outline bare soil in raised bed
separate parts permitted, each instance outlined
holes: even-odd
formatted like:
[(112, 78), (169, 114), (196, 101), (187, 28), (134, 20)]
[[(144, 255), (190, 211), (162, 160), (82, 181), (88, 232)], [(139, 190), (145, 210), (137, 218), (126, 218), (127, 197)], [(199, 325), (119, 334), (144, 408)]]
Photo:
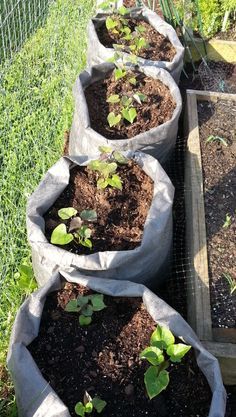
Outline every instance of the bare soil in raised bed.
[[(198, 102), (198, 111), (203, 169), (204, 183), (204, 196), (206, 217), (207, 243), (209, 263), (210, 292), (211, 296), (212, 316), (213, 327), (227, 327), (231, 328), (236, 327), (236, 293), (230, 295), (230, 287), (223, 273), (229, 274), (232, 278), (236, 279), (235, 267), (236, 251), (236, 224), (235, 220), (236, 206), (236, 103), (232, 101), (226, 101), (220, 100), (215, 104), (208, 102)], [(211, 135), (216, 135), (223, 138), (227, 141), (228, 147), (219, 142), (206, 143), (207, 138)], [(223, 228), (227, 213), (231, 218), (231, 223), (229, 227)]]
[[(122, 139), (131, 138), (139, 134), (147, 131), (162, 124), (171, 119), (176, 105), (168, 87), (159, 80), (148, 77), (141, 73), (136, 73), (130, 72), (128, 76), (117, 81), (114, 80), (113, 71), (103, 80), (97, 81), (86, 88), (85, 93), (90, 117), (91, 127), (100, 134), (109, 139)], [(120, 113), (120, 103), (107, 103), (108, 97), (114, 94), (131, 97), (136, 92), (142, 93), (147, 97), (146, 101), (140, 104), (134, 100), (132, 105), (136, 108), (137, 116), (133, 123), (125, 121), (116, 126), (110, 127), (106, 118), (111, 111), (116, 114)], [(128, 80), (135, 74), (137, 81), (136, 86), (131, 85)]]
[[(134, 31), (137, 25), (141, 25), (145, 27), (146, 31), (142, 35), (149, 44), (148, 48), (143, 48), (138, 52), (138, 56), (144, 59), (148, 59), (154, 61), (164, 61), (171, 62), (176, 54), (176, 51), (170, 40), (158, 32), (149, 24), (143, 20), (131, 19), (127, 19), (128, 25), (132, 32)], [(132, 44), (132, 40), (130, 41), (122, 39), (119, 34), (112, 33), (112, 31), (108, 31), (104, 22), (102, 26), (96, 29), (99, 40), (105, 47), (109, 48), (113, 48), (113, 44), (118, 44), (128, 46)]]
[(74, 407), (77, 402), (82, 400), (86, 389), (92, 397), (98, 395), (108, 403), (102, 414), (103, 417), (139, 417), (143, 416), (156, 417), (208, 417), (211, 395), (207, 381), (197, 366), (192, 350), (179, 365), (170, 365), (170, 385), (161, 395), (150, 401), (146, 396), (143, 378), (148, 365), (145, 361), (139, 359), (140, 352), (149, 345), (150, 336), (155, 328), (156, 324), (146, 310), (140, 298), (117, 298), (104, 296), (104, 300), (107, 307), (100, 312), (94, 312), (92, 324), (86, 327), (81, 327), (78, 322), (78, 314), (65, 312), (64, 308), (68, 301), (75, 298), (80, 294), (86, 294), (92, 292), (77, 285), (67, 283), (64, 289), (53, 293), (47, 297), (40, 326), (39, 335), (28, 347), (44, 377), (49, 383), (69, 409), (71, 416), (75, 417)]
[(97, 188), (97, 174), (86, 167), (75, 167), (71, 169), (70, 176), (70, 180), (68, 185), (53, 205), (44, 216), (45, 222), (45, 233), (49, 242), (53, 229), (63, 221), (69, 230), (70, 219), (64, 221), (58, 217), (58, 209), (66, 207), (74, 207), (79, 213), (83, 210), (90, 209), (96, 210), (97, 214), (97, 223), (89, 223), (89, 227), (93, 230), (91, 239), (93, 244), (92, 250), (72, 242), (67, 245), (59, 245), (63, 248), (77, 254), (89, 254), (101, 251), (124, 250), (129, 250), (133, 249), (141, 244), (144, 226), (146, 219), (153, 197), (153, 181), (142, 169), (139, 165), (131, 159), (127, 165), (123, 165), (118, 167), (117, 171), (123, 183), (122, 191), (115, 188), (109, 187), (103, 190)]

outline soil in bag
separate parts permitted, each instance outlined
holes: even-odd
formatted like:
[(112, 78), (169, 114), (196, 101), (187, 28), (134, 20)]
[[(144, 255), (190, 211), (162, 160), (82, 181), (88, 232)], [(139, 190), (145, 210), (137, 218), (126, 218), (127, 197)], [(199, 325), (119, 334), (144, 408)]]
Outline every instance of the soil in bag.
[(122, 190), (110, 186), (104, 189), (97, 188), (97, 173), (91, 170), (87, 167), (75, 167), (70, 170), (70, 180), (68, 185), (53, 205), (44, 216), (45, 222), (45, 234), (49, 242), (53, 231), (59, 224), (64, 223), (69, 231), (71, 219), (67, 220), (62, 220), (58, 215), (58, 210), (62, 208), (73, 207), (80, 213), (84, 210), (95, 210), (97, 215), (97, 221), (89, 224), (89, 227), (92, 231), (91, 239), (92, 243), (92, 249), (86, 247), (74, 242), (64, 245), (60, 245), (62, 248), (77, 254), (89, 254), (101, 251), (108, 251), (129, 250), (133, 249), (141, 244), (144, 226), (146, 219), (153, 197), (153, 181), (142, 169), (139, 165), (130, 159), (127, 165), (118, 165), (117, 173), (120, 177), (122, 182)]
[[(168, 87), (159, 80), (149, 77), (142, 73), (129, 71), (124, 78), (115, 81), (113, 71), (103, 80), (97, 81), (86, 88), (85, 93), (90, 119), (91, 127), (100, 134), (109, 139), (128, 139), (161, 125), (171, 119), (176, 106), (175, 102)], [(133, 97), (136, 93), (144, 95), (145, 99), (140, 103), (133, 99), (132, 106), (137, 111), (137, 116), (132, 123), (124, 119), (115, 126), (110, 127), (107, 118), (112, 111), (117, 116), (121, 111), (121, 103), (113, 103), (107, 102), (110, 96), (117, 95), (122, 99), (122, 97)], [(135, 86), (128, 81), (135, 76), (137, 82)]]
[(38, 337), (28, 347), (42, 374), (69, 409), (72, 417), (76, 416), (74, 409), (76, 403), (83, 400), (85, 390), (93, 398), (97, 395), (108, 404), (101, 413), (101, 417), (189, 417), (208, 417), (211, 398), (211, 394), (207, 381), (197, 365), (192, 348), (179, 364), (172, 364), (168, 369), (170, 377), (170, 382), (166, 390), (151, 400), (149, 400), (145, 391), (144, 374), (149, 366), (146, 360), (139, 359), (140, 352), (150, 344), (150, 336), (157, 326), (143, 304), (141, 298), (117, 298), (104, 295), (105, 308), (101, 311), (93, 313), (91, 325), (83, 327), (79, 324), (78, 313), (65, 312), (64, 308), (68, 302), (80, 295), (92, 294), (93, 292), (81, 286), (66, 282), (64, 289), (50, 294), (47, 298), (44, 308)]
[[(142, 58), (154, 61), (162, 61), (171, 62), (176, 54), (176, 51), (169, 39), (164, 36), (154, 29), (150, 24), (143, 20), (139, 20), (132, 18), (126, 20), (127, 24), (126, 27), (130, 28), (132, 33), (135, 31), (135, 27), (142, 26), (144, 31), (138, 36), (145, 38), (145, 40), (148, 44), (148, 47), (144, 47), (138, 51), (137, 55)], [(109, 48), (113, 48), (113, 45), (116, 44), (123, 45), (128, 47), (133, 44), (133, 39), (129, 40), (124, 39), (124, 33), (115, 33), (111, 30), (107, 30), (105, 21), (101, 27), (96, 29), (99, 40), (105, 47)]]

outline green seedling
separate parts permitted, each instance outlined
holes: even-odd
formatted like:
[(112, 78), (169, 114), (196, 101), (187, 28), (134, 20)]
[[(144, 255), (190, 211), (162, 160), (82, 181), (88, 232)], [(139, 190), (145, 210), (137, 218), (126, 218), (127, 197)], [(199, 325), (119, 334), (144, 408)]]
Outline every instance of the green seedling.
[(58, 216), (63, 220), (70, 220), (68, 232), (67, 233), (67, 229), (66, 224), (62, 223), (57, 226), (53, 231), (51, 237), (51, 243), (58, 245), (64, 245), (68, 244), (73, 241), (80, 245), (87, 247), (91, 249), (92, 247), (92, 243), (90, 239), (92, 231), (84, 222), (97, 222), (97, 214), (95, 210), (84, 210), (80, 212), (79, 216), (77, 216), (78, 211), (72, 207), (66, 207), (68, 208), (63, 208), (58, 211)]
[(150, 341), (150, 346), (144, 349), (140, 354), (140, 358), (148, 361), (151, 365), (144, 374), (144, 381), (148, 397), (151, 399), (159, 395), (162, 391), (166, 389), (169, 383), (169, 373), (167, 370), (171, 362), (178, 364), (185, 355), (191, 348), (191, 346), (181, 343), (175, 344), (175, 337), (169, 329), (165, 327), (157, 326), (156, 330), (152, 333)]
[(85, 393), (83, 403), (82, 402), (78, 402), (75, 406), (75, 412), (78, 416), (85, 417), (85, 413), (90, 414), (95, 410), (99, 415), (101, 413), (107, 404), (106, 401), (102, 400), (100, 397), (96, 397), (92, 398), (86, 391)]
[(236, 279), (231, 277), (231, 275), (227, 273), (223, 273), (224, 278), (227, 280), (230, 287), (230, 294), (232, 295), (236, 290)]
[(232, 220), (231, 222), (231, 215), (230, 217), (227, 213), (226, 216), (223, 226), (223, 228), (228, 228), (231, 224)]
[(118, 165), (128, 164), (128, 159), (119, 152), (118, 151), (114, 151), (110, 148), (102, 145), (99, 149), (101, 153), (100, 158), (92, 161), (88, 164), (88, 168), (93, 171), (96, 171), (98, 176), (97, 183), (97, 187), (101, 189), (105, 189), (108, 185), (109, 186), (122, 190), (122, 182), (120, 176), (116, 173), (117, 171)]
[(132, 124), (136, 118), (137, 117), (137, 113), (136, 109), (133, 104), (135, 100), (140, 106), (147, 98), (145, 95), (139, 92), (134, 93), (131, 97), (125, 96), (119, 96), (118, 94), (112, 95), (108, 97), (107, 102), (112, 104), (116, 104), (120, 103), (118, 109), (119, 113), (115, 115), (115, 113), (111, 111), (108, 115), (107, 120), (109, 124), (110, 128), (118, 124), (124, 119), (128, 121), (128, 122)]
[(228, 146), (227, 141), (223, 138), (219, 136), (211, 135), (207, 138), (206, 143), (219, 142), (223, 144), (223, 145), (227, 147)]
[(80, 313), (79, 318), (79, 322), (81, 326), (85, 326), (89, 325), (92, 321), (92, 316), (95, 311), (99, 311), (103, 310), (106, 306), (104, 303), (103, 298), (104, 298), (103, 294), (91, 294), (93, 295), (84, 296), (80, 295), (77, 299), (71, 300), (68, 302), (65, 308), (65, 311), (75, 313)]

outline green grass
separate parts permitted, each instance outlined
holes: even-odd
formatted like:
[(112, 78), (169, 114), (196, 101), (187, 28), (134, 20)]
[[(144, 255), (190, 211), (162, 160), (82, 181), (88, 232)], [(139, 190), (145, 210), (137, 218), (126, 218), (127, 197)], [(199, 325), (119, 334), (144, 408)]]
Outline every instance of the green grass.
[[(17, 310), (25, 297), (33, 288), (31, 277), (27, 280), (25, 276), (19, 273), (19, 269), (23, 262), (30, 266), (30, 252), (26, 236), (25, 213), (27, 198), (34, 190), (44, 173), (61, 155), (64, 139), (64, 132), (70, 128), (73, 110), (72, 86), (78, 73), (85, 67), (86, 41), (86, 25), (93, 11), (94, 0), (57, 0), (51, 4), (46, 22), (24, 45), (11, 63), (6, 63), (0, 67), (0, 219), (0, 289), (0, 364), (4, 364), (12, 325)], [(9, 399), (0, 401), (0, 417), (15, 416), (13, 399), (9, 395)], [(0, 388), (0, 397), (9, 382), (1, 381)]]

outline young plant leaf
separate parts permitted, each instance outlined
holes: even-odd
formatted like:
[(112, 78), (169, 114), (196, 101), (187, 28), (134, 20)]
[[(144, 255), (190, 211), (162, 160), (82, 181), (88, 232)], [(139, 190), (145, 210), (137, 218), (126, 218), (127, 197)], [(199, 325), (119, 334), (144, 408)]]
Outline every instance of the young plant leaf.
[(91, 237), (92, 232), (90, 228), (89, 228), (85, 225), (83, 225), (78, 231), (78, 233), (77, 231), (79, 237), (83, 239), (86, 239)]
[(129, 9), (124, 6), (120, 6), (122, 7), (119, 7), (118, 12), (121, 16), (123, 16), (129, 13)]
[(116, 68), (114, 71), (115, 82), (116, 81), (117, 81), (122, 78), (126, 75), (126, 71), (121, 69), (122, 68)]
[(180, 344), (175, 344), (168, 346), (167, 350), (167, 354), (170, 356), (170, 360), (173, 362), (181, 362), (181, 360), (185, 355), (191, 348), (191, 346), (179, 343)]
[(107, 146), (99, 146), (98, 149), (101, 153), (110, 154), (112, 152), (112, 148)]
[(58, 215), (61, 219), (65, 220), (69, 219), (77, 214), (77, 210), (72, 207), (66, 207), (68, 208), (63, 208), (59, 210), (58, 211)]
[(122, 190), (122, 182), (120, 178), (117, 174), (114, 174), (112, 177), (107, 179), (108, 184), (111, 186), (120, 190)]
[(206, 143), (209, 143), (217, 141), (221, 143), (225, 146), (227, 147), (228, 146), (227, 141), (223, 138), (218, 136), (212, 135), (211, 135), (207, 138)]
[(82, 225), (82, 221), (80, 217), (75, 217), (71, 219), (69, 227), (69, 232), (75, 231), (75, 230), (79, 229)]
[(139, 33), (143, 33), (146, 32), (146, 28), (142, 25), (139, 25), (135, 27), (135, 30), (139, 32)]
[(75, 406), (75, 413), (79, 416), (84, 417), (85, 415), (85, 408), (83, 404), (81, 403), (83, 402), (78, 402)]
[(92, 247), (92, 241), (89, 239), (84, 239), (86, 240), (81, 240), (80, 244), (84, 246), (89, 248), (90, 250)]
[(136, 109), (131, 107), (132, 108), (126, 108), (122, 110), (122, 115), (124, 118), (125, 119), (131, 123), (133, 123), (135, 119), (137, 116), (137, 114)]
[(114, 20), (109, 16), (108, 16), (106, 20), (106, 27), (108, 30), (108, 31), (113, 29), (118, 26), (118, 21)]
[(164, 327), (158, 326), (151, 336), (151, 345), (154, 346), (158, 347), (160, 349), (168, 349), (166, 348), (170, 345), (173, 345), (175, 341), (174, 335), (172, 333), (168, 328)]
[(90, 301), (90, 296), (87, 296), (79, 295), (77, 299), (77, 305), (81, 307), (84, 307), (87, 303), (88, 305), (89, 299)]
[(93, 307), (89, 304), (88, 304), (84, 306), (81, 311), (82, 315), (86, 317), (91, 317), (93, 313)]
[(93, 403), (91, 402), (87, 402), (89, 403), (86, 403), (85, 407), (85, 411), (87, 414), (91, 414), (93, 410)]
[(230, 217), (227, 213), (226, 215), (225, 222), (224, 221), (223, 228), (228, 228), (231, 224), (231, 215)]
[(105, 100), (109, 103), (116, 104), (114, 103), (119, 103), (120, 101), (119, 95), (115, 94), (110, 96), (109, 96), (107, 100)]
[(135, 77), (131, 77), (129, 80), (129, 83), (135, 86), (136, 86), (137, 82), (137, 81)]
[(97, 187), (100, 189), (105, 189), (109, 184), (108, 185), (108, 180), (102, 179), (104, 178), (99, 178), (97, 182)]
[(129, 159), (127, 158), (118, 151), (114, 151), (113, 154), (114, 159), (120, 164), (127, 164), (129, 161)]
[(146, 348), (141, 352), (140, 357), (141, 359), (145, 359), (153, 365), (156, 366), (164, 362), (164, 357), (162, 353), (162, 350), (154, 346), (151, 346)]
[(123, 96), (121, 100), (121, 104), (125, 107), (129, 107), (132, 102), (132, 98), (131, 98), (127, 96)]
[(92, 319), (91, 317), (85, 317), (84, 315), (80, 315), (79, 318), (79, 322), (81, 326), (88, 326), (90, 323), (91, 325)]
[(73, 234), (69, 233), (67, 233), (66, 226), (65, 224), (59, 224), (53, 231), (51, 236), (51, 240), (50, 240), (52, 244), (61, 245), (65, 245), (71, 242), (74, 238)]
[(92, 401), (92, 403), (98, 414), (100, 414), (103, 410), (107, 404), (106, 401), (103, 400), (98, 397), (94, 397)]
[(119, 114), (116, 116), (114, 112), (110, 112), (108, 115), (107, 120), (109, 124), (110, 127), (112, 127), (116, 125), (120, 122), (121, 118), (121, 115)]
[(77, 303), (77, 300), (71, 300), (66, 304), (65, 309), (65, 311), (68, 312), (79, 312), (80, 310), (80, 308)]
[[(97, 220), (97, 214), (95, 210), (83, 210), (80, 214), (81, 219), (87, 221), (92, 222), (96, 222)], [(89, 237), (88, 235), (87, 237)]]
[(169, 382), (169, 373), (165, 370), (164, 370), (159, 373), (158, 367), (154, 366), (150, 366), (145, 373), (144, 380), (147, 392), (148, 395), (150, 399), (154, 398), (156, 396), (168, 386)]
[(104, 298), (103, 294), (94, 294), (96, 295), (92, 295), (91, 298), (92, 307), (94, 311), (100, 311), (107, 307), (106, 306), (104, 303), (103, 298)]
[(141, 106), (142, 102), (144, 102), (147, 98), (147, 96), (141, 93), (138, 92), (134, 94), (133, 97)]

